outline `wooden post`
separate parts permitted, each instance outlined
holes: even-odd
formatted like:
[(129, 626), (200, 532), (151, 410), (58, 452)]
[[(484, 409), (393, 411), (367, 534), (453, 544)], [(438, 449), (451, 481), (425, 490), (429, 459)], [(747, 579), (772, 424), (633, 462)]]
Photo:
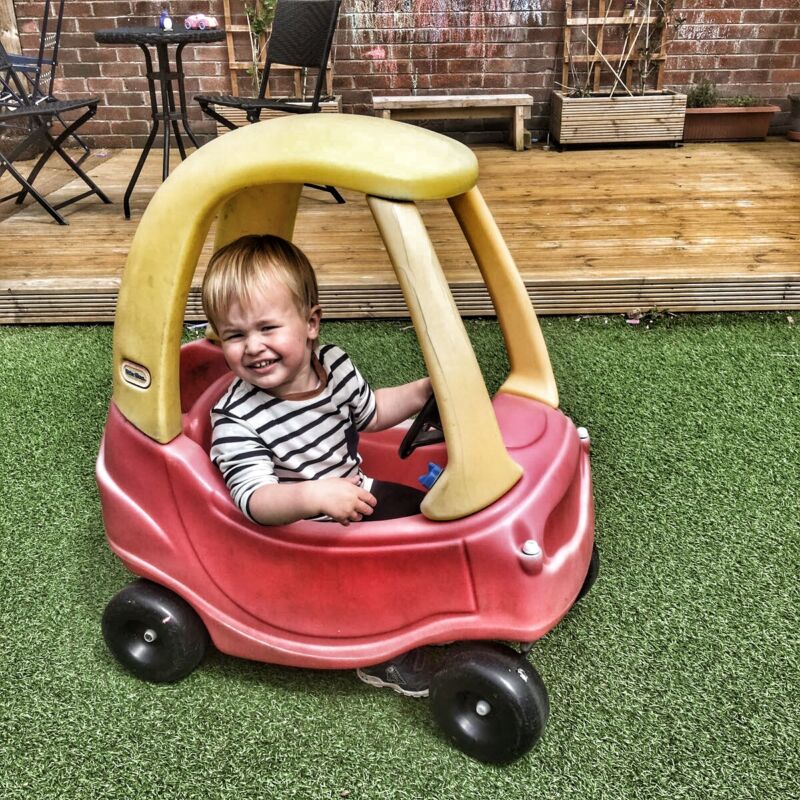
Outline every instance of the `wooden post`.
[(235, 62), (234, 40), (233, 31), (231, 27), (231, 17), (230, 0), (223, 0), (223, 6), (226, 35), (226, 43), (227, 47), (230, 72), (231, 90), (233, 96), (239, 96), (238, 79), (237, 71), (233, 66)]
[[(593, 87), (593, 91), (599, 92), (601, 84), (601, 63), (594, 63)], [(601, 24), (597, 38), (597, 52), (602, 53), (604, 45), (604, 36), (605, 26)], [(605, 0), (600, 0), (599, 4), (598, 15), (599, 18), (604, 18), (608, 16)], [(591, 16), (590, 11), (587, 5), (587, 17)]]
[(520, 151), (524, 150), (525, 144), (525, 127), (524, 123), (526, 107), (520, 106), (516, 106), (513, 112), (513, 116), (511, 122), (511, 133), (510, 140), (512, 145), (516, 151)]
[(660, 48), (658, 57), (659, 61), (657, 70), (656, 89), (659, 91), (663, 90), (664, 76), (665, 66), (667, 54), (667, 48), (669, 43), (672, 30), (672, 15), (670, 11), (667, 11), (664, 16), (663, 25), (661, 36)]
[(565, 92), (569, 90), (569, 70), (570, 58), (571, 36), (571, 29), (569, 26), (572, 16), (572, 0), (566, 0), (566, 10), (565, 8), (566, 19), (564, 31), (564, 43), (562, 67), (562, 87)]
[(11, 53), (21, 53), (21, 48), (13, 0), (0, 0), (0, 40), (6, 50)]

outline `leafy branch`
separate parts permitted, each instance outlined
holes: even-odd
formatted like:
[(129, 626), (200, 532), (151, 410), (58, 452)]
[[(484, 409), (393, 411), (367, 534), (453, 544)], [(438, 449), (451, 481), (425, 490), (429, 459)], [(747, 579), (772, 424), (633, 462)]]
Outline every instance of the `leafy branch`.
[(266, 51), (268, 37), (275, 14), (275, 8), (277, 0), (255, 0), (255, 6), (245, 4), (244, 11), (247, 21), (251, 52), (251, 59), (252, 65), (248, 72), (253, 80), (254, 94), (259, 91), (261, 76), (261, 64)]
[[(610, 89), (611, 97), (619, 90), (629, 95), (645, 93), (657, 76), (663, 53), (685, 21), (685, 17), (674, 15), (675, 0), (622, 0), (615, 4), (615, 0), (606, 0), (601, 16), (593, 0), (585, 0), (585, 24), (574, 28), (577, 41), (567, 40), (567, 57), (572, 80), (568, 91), (571, 96), (589, 96), (599, 88), (597, 71), (602, 64), (605, 73), (614, 77)], [(608, 46), (608, 38), (613, 39), (615, 34), (621, 38), (619, 55), (614, 58), (604, 52), (603, 43)], [(581, 76), (577, 67), (582, 62), (585, 66), (585, 73)]]

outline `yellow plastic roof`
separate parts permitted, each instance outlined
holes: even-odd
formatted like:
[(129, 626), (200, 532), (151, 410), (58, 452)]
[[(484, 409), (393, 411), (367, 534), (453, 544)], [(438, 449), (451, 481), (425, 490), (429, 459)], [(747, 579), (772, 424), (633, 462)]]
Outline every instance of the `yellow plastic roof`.
[(227, 186), (240, 188), (258, 182), (313, 182), (398, 200), (425, 200), (444, 199), (465, 192), (475, 184), (478, 174), (477, 160), (470, 149), (454, 140), (416, 126), (364, 116), (340, 114), (306, 114), (270, 120), (240, 128), (211, 141), (181, 165), (180, 171), (193, 173), (193, 178), (205, 183), (206, 171), (223, 172)]
[(477, 178), (477, 159), (467, 147), (439, 134), (402, 123), (361, 116), (333, 114), (307, 114), (269, 120), (225, 134), (196, 151), (175, 169), (151, 199), (136, 231), (120, 287), (114, 335), (114, 400), (127, 419), (150, 437), (165, 443), (180, 433), (179, 351), (186, 300), (202, 247), (214, 218), (219, 215), (222, 241), (247, 232), (274, 233), (291, 239), (300, 186), (306, 182), (340, 187), (395, 200), (427, 200), (448, 198), (471, 189)]

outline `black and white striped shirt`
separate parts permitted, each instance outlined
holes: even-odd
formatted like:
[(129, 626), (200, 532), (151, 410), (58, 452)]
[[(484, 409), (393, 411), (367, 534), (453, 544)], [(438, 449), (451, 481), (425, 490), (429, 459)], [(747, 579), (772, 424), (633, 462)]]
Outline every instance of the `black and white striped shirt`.
[(301, 399), (279, 399), (237, 377), (211, 411), (212, 429), (211, 459), (220, 470), (237, 506), (252, 520), (248, 506), (253, 492), (263, 485), (336, 477), (362, 476), (358, 451), (358, 431), (363, 430), (374, 416), (376, 408), (374, 393), (344, 351), (333, 345), (325, 345), (318, 350), (317, 356), (328, 382), (316, 392)]

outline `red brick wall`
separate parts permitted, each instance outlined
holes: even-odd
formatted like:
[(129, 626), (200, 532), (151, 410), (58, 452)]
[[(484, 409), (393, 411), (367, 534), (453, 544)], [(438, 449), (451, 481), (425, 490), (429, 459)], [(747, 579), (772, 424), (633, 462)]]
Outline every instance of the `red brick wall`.
[[(334, 52), (335, 92), (342, 95), (347, 110), (369, 113), (371, 94), (400, 93), (528, 92), (534, 96), (532, 127), (535, 137), (546, 131), (549, 92), (559, 78), (564, 0), (344, 0)], [(787, 107), (786, 93), (800, 90), (800, 0), (676, 0), (676, 10), (687, 19), (672, 44), (666, 70), (666, 86), (681, 89), (703, 75), (715, 81), (723, 94), (751, 93)], [(116, 48), (96, 45), (92, 32), (100, 28), (154, 23), (164, 3), (145, 0), (68, 0), (62, 38), (61, 71), (56, 90), (64, 97), (99, 95), (103, 102), (96, 118), (85, 129), (97, 147), (142, 146), (150, 113), (141, 51), (137, 48)], [(198, 92), (230, 91), (225, 43), (185, 49), (188, 97)], [(43, 8), (41, 2), (14, 2), (24, 52), (34, 52), (38, 42), (38, 24)], [(199, 9), (223, 17), (223, 0), (170, 0), (169, 7), (177, 21)], [(190, 116), (198, 133), (211, 133), (214, 128), (193, 108)], [(473, 132), (472, 141), (496, 137), (490, 128), (489, 133)], [(786, 113), (776, 117), (776, 131), (786, 122)], [(576, 12), (583, 0), (575, 0)]]
[(776, 116), (775, 129), (782, 129), (788, 121), (787, 93), (800, 91), (800, 0), (682, 0), (676, 4), (684, 9), (679, 13), (686, 18), (677, 39), (671, 44), (666, 76), (669, 85), (676, 88), (686, 87), (703, 76), (715, 82), (721, 95), (750, 94), (781, 106), (785, 112)]
[(345, 0), (344, 21), (338, 36), (336, 72), (345, 99), (352, 103), (355, 111), (369, 113), (371, 95), (425, 93), (527, 92), (534, 96), (532, 128), (540, 130), (546, 129), (546, 112), (558, 62), (564, 2), (557, 0), (416, 0)]

